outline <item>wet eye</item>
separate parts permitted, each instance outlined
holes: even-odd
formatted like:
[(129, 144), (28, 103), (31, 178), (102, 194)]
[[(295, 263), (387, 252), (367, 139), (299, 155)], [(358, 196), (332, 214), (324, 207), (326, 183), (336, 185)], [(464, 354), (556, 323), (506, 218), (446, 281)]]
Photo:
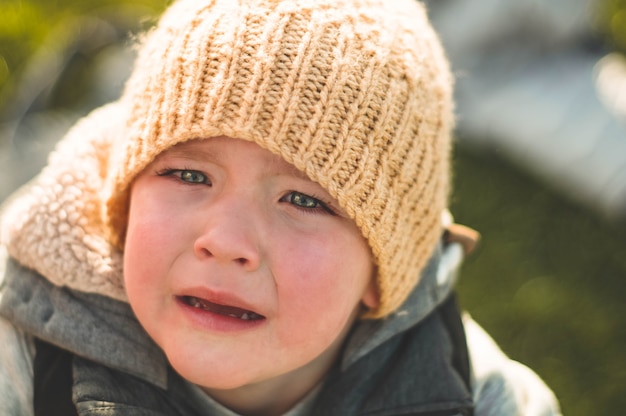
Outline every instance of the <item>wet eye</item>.
[(308, 208), (310, 209), (317, 208), (321, 205), (320, 201), (319, 201), (314, 198), (304, 194), (294, 192), (290, 194), (290, 202), (293, 204), (303, 208)]
[(326, 204), (319, 200), (311, 196), (298, 192), (293, 191), (287, 194), (283, 199), (284, 201), (289, 203), (295, 206), (300, 209), (315, 211), (320, 210), (331, 214), (335, 214)]
[(168, 176), (177, 178), (186, 183), (191, 184), (201, 184), (212, 185), (206, 174), (199, 171), (194, 170), (182, 169), (165, 169), (156, 173), (159, 176)]
[(180, 179), (186, 182), (191, 183), (200, 184), (204, 184), (208, 183), (208, 179), (205, 174), (198, 171), (190, 170), (180, 170)]

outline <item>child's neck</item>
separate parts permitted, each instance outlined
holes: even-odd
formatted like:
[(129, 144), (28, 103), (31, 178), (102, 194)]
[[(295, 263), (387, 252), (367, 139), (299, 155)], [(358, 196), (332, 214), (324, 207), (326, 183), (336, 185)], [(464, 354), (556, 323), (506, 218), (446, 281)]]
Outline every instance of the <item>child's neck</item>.
[(270, 383), (266, 382), (258, 384), (246, 386), (237, 389), (229, 390), (213, 390), (205, 389), (212, 398), (237, 413), (246, 416), (255, 416), (259, 415), (275, 416), (279, 416), (284, 414), (295, 406), (302, 400), (324, 379), (320, 378), (317, 383), (310, 385), (309, 380), (294, 378), (296, 379), (284, 380)]

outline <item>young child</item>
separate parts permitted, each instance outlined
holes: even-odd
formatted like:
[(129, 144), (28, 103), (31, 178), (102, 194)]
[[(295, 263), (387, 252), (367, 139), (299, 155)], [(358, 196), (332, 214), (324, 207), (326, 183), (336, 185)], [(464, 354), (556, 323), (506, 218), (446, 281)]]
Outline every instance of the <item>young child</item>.
[(551, 415), (560, 413), (552, 393), (533, 372), (507, 358), (468, 316), (462, 319), (455, 305), (452, 285), (463, 251), (446, 211), (449, 182), (450, 137), (453, 119), (451, 74), (439, 43), (420, 4), (412, 0), (179, 0), (165, 13), (157, 28), (146, 36), (133, 73), (120, 100), (98, 110), (79, 122), (59, 144), (42, 173), (5, 206), (1, 232), (6, 253), (0, 304), (1, 321), (0, 414), (185, 415)]

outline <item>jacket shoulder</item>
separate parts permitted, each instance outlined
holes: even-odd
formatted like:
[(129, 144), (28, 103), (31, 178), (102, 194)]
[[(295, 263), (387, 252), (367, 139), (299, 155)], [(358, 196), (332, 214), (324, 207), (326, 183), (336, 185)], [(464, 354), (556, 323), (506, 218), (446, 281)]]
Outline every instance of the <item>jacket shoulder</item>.
[(315, 414), (341, 415), (345, 414), (380, 415), (472, 415), (473, 407), (469, 375), (469, 365), (463, 325), (453, 295), (436, 308), (422, 321), (408, 330), (397, 334), (343, 370), (336, 368), (331, 372), (316, 402)]
[(0, 338), (2, 342), (2, 348), (0, 348), (0, 414), (7, 415), (23, 415), (28, 416), (33, 415), (33, 367), (35, 352), (34, 340), (7, 320), (0, 317)]
[(471, 361), (473, 395), (476, 407), (476, 415), (487, 416), (507, 414), (521, 414), (531, 416), (561, 416), (559, 404), (553, 392), (537, 374), (522, 364), (509, 358), (504, 353), (484, 330), (466, 314), (463, 318)]

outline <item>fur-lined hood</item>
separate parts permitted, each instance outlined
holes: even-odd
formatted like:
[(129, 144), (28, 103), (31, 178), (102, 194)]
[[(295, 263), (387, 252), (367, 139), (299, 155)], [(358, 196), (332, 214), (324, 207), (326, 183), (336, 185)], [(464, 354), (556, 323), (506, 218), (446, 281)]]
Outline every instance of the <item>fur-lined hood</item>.
[(120, 126), (115, 124), (115, 120), (121, 120), (122, 105), (117, 102), (97, 110), (79, 122), (56, 147), (43, 171), (6, 201), (2, 210), (1, 229), (1, 240), (9, 255), (25, 266), (36, 271), (57, 286), (64, 286), (87, 293), (97, 293), (120, 300), (126, 300), (122, 276), (122, 253), (108, 242), (102, 209), (109, 150), (112, 142), (111, 138), (120, 131)]

